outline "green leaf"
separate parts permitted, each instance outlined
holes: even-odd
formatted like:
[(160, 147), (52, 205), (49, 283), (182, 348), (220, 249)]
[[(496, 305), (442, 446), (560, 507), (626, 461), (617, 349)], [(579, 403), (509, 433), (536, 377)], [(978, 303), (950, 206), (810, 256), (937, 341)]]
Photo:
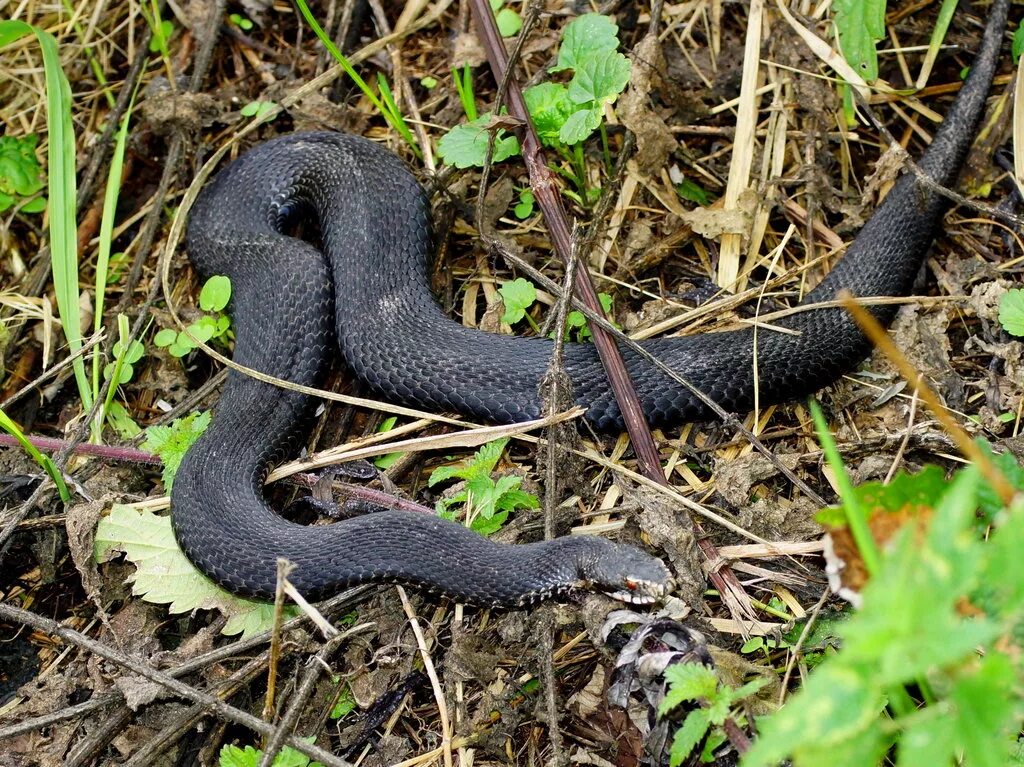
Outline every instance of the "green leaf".
[(568, 89), (560, 83), (545, 82), (525, 89), (523, 93), (524, 99), (537, 133), (543, 143), (551, 147), (561, 141), (559, 137), (563, 125), (576, 108), (570, 100), (568, 94)]
[(430, 76), (426, 76), (420, 79), (420, 84), (427, 90), (431, 90), (435, 88), (438, 84), (438, 80), (434, 77)]
[(346, 716), (356, 708), (356, 701), (350, 686), (346, 683), (344, 684), (334, 705), (329, 715), (330, 719), (340, 719)]
[(569, 23), (564, 29), (556, 66), (549, 71), (555, 72), (567, 69), (577, 69), (583, 62), (599, 58), (606, 54), (617, 50), (619, 43), (617, 33), (619, 29), (609, 16), (593, 13), (589, 13), (581, 16)]
[(204, 311), (215, 312), (223, 310), (227, 305), (231, 296), (231, 283), (227, 276), (216, 275), (209, 278), (202, 288), (199, 299), (199, 305)]
[(159, 23), (159, 30), (154, 32), (150, 40), (148, 48), (151, 53), (163, 53), (167, 42), (173, 36), (174, 30), (173, 22), (169, 20), (161, 20)]
[(182, 334), (178, 334), (174, 342), (167, 349), (172, 356), (180, 358), (185, 356), (196, 348), (195, 343)]
[(516, 36), (523, 26), (523, 22), (519, 14), (511, 8), (503, 8), (496, 14), (495, 19), (500, 35), (506, 38)]
[(690, 712), (680, 727), (676, 730), (672, 743), (670, 753), (670, 767), (678, 767), (693, 751), (704, 737), (708, 730), (710, 725), (709, 719), (706, 711), (701, 708)]
[(211, 412), (205, 411), (201, 413), (194, 413), (174, 421), (166, 426), (151, 426), (146, 431), (147, 437), (140, 447), (157, 455), (164, 464), (163, 480), (167, 493), (171, 491), (175, 475), (187, 451), (208, 427), (211, 420)]
[[(129, 561), (136, 565), (136, 572), (132, 577), (133, 593), (148, 602), (169, 605), (168, 610), (172, 613), (190, 612), (197, 609), (217, 609), (230, 619), (221, 632), (228, 635), (240, 632), (247, 637), (269, 629), (273, 621), (273, 605), (239, 598), (224, 591), (193, 566), (178, 546), (169, 517), (157, 515), (149, 511), (139, 511), (123, 505), (114, 505), (108, 516), (100, 520), (96, 530), (94, 557), (99, 563), (108, 560), (112, 551), (123, 551)], [(291, 607), (286, 609), (290, 617), (297, 614), (297, 608)]]
[(160, 348), (170, 347), (178, 337), (178, 333), (174, 330), (170, 328), (164, 328), (156, 333), (153, 340), (154, 345)]
[(594, 107), (576, 111), (569, 116), (559, 131), (559, 140), (564, 144), (570, 146), (582, 142), (596, 130), (600, 124), (602, 113), (600, 108)]
[[(477, 167), (483, 166), (489, 141), (487, 127), (491, 122), (491, 113), (485, 113), (474, 121), (453, 127), (438, 142), (438, 153), (445, 162), (458, 168)], [(518, 140), (515, 136), (507, 136), (505, 130), (499, 130), (494, 143), (493, 162), (500, 162), (518, 154), (520, 150)]]
[(272, 101), (254, 101), (246, 104), (239, 111), (240, 115), (244, 117), (248, 117), (260, 119), (274, 112), (277, 105)]
[(884, 37), (886, 0), (835, 0), (833, 7), (835, 21), (842, 53), (847, 62), (868, 82), (872, 82), (878, 78), (877, 53), (875, 43)]
[(533, 214), (535, 199), (532, 191), (528, 189), (523, 189), (519, 195), (520, 202), (514, 208), (514, 213), (518, 219), (524, 220)]
[(519, 278), (503, 283), (498, 291), (502, 298), (505, 309), (501, 322), (511, 325), (516, 323), (523, 319), (527, 311), (536, 301), (537, 295), (535, 286), (523, 278)]
[(106, 417), (107, 421), (117, 434), (124, 439), (133, 439), (141, 434), (142, 430), (129, 414), (122, 404), (116, 400), (112, 400), (107, 406), (106, 411)]
[(664, 676), (668, 684), (668, 688), (665, 697), (659, 707), (658, 714), (663, 717), (682, 702), (703, 699), (711, 699), (717, 691), (718, 681), (715, 671), (700, 663), (692, 662), (674, 664), (665, 669)]
[(680, 198), (704, 207), (708, 207), (712, 202), (711, 196), (704, 188), (687, 178), (684, 178), (681, 182), (675, 185), (675, 190)]
[(568, 96), (571, 101), (582, 106), (593, 105), (598, 108), (615, 100), (629, 82), (631, 67), (629, 60), (621, 53), (615, 52), (596, 58), (586, 60), (576, 71), (568, 87)]
[(1011, 48), (1012, 57), (1015, 65), (1019, 61), (1022, 51), (1024, 51), (1024, 25), (1021, 25), (1014, 31)]
[(1024, 337), (1024, 289), (1010, 289), (1000, 298), (999, 311), (999, 321), (1005, 331), (1012, 335)]
[(1019, 731), (1019, 698), (1014, 691), (1019, 675), (1010, 659), (998, 652), (990, 652), (979, 661), (977, 670), (960, 677), (950, 692), (950, 699), (956, 707), (957, 715), (955, 719), (958, 745), (963, 748), (964, 762), (972, 767), (1004, 767), (1008, 761), (1012, 741), (1007, 737), (1010, 733)]

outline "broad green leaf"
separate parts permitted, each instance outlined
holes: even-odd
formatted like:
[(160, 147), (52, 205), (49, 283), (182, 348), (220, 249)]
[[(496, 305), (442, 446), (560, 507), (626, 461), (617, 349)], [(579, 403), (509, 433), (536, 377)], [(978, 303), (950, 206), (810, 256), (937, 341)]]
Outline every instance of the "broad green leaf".
[(1000, 298), (999, 311), (999, 321), (1005, 331), (1012, 335), (1024, 337), (1024, 289), (1010, 289)]
[(164, 328), (156, 333), (153, 340), (154, 345), (161, 348), (169, 347), (174, 343), (178, 336), (178, 332), (170, 328)]
[(833, 7), (835, 21), (842, 53), (847, 62), (868, 82), (872, 82), (878, 78), (876, 43), (885, 35), (885, 18), (886, 0), (835, 0)]
[(602, 113), (600, 107), (593, 107), (576, 111), (569, 116), (563, 125), (559, 133), (559, 140), (569, 146), (582, 142), (596, 130), (600, 124)]
[(593, 104), (598, 107), (614, 102), (629, 82), (631, 67), (629, 60), (622, 53), (614, 52), (601, 57), (587, 60), (577, 69), (568, 87), (568, 96), (571, 101), (581, 106)]
[(607, 16), (595, 13), (589, 13), (579, 17), (566, 25), (562, 35), (562, 41), (559, 51), (557, 63), (550, 71), (555, 72), (567, 69), (577, 69), (583, 62), (599, 58), (608, 53), (616, 51), (619, 45), (617, 25)]
[(209, 278), (202, 288), (199, 299), (200, 308), (209, 312), (217, 312), (223, 310), (229, 302), (231, 294), (231, 284), (228, 276), (216, 275)]
[[(108, 516), (102, 519), (97, 526), (93, 553), (98, 562), (106, 561), (114, 550), (123, 551), (136, 568), (132, 581), (134, 594), (151, 603), (168, 604), (170, 613), (190, 612), (197, 609), (218, 609), (229, 618), (222, 633), (250, 636), (269, 629), (273, 619), (273, 605), (239, 598), (225, 592), (194, 567), (179, 548), (172, 529), (170, 518), (116, 504)], [(297, 614), (296, 608), (287, 608), (289, 616)]]
[(999, 652), (991, 651), (979, 660), (977, 669), (960, 677), (950, 692), (950, 699), (956, 707), (957, 746), (963, 748), (964, 762), (972, 767), (1003, 767), (1008, 763), (1012, 742), (1009, 735), (1020, 731), (1020, 696), (1014, 689), (1019, 683), (1019, 672), (1007, 656)]
[(495, 19), (499, 32), (505, 38), (512, 37), (518, 34), (523, 25), (522, 17), (516, 11), (510, 8), (503, 8), (496, 13)]
[[(438, 153), (445, 162), (459, 168), (479, 167), (484, 164), (489, 139), (487, 127), (491, 121), (491, 113), (485, 113), (476, 120), (456, 126), (443, 136), (438, 143)], [(504, 130), (500, 130), (494, 142), (493, 162), (500, 162), (520, 153), (518, 139), (514, 136), (507, 136)]]
[(501, 296), (505, 309), (501, 322), (511, 325), (516, 323), (523, 319), (527, 310), (531, 307), (536, 300), (537, 295), (535, 286), (522, 277), (502, 284), (498, 291)]
[(567, 87), (559, 83), (545, 82), (525, 89), (523, 95), (535, 129), (542, 142), (549, 146), (553, 146), (560, 141), (560, 132), (566, 121), (577, 107), (569, 99)]

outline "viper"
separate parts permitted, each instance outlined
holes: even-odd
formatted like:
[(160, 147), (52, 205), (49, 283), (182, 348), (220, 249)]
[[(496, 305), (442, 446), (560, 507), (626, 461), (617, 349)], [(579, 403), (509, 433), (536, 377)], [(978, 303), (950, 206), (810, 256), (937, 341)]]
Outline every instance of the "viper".
[[(291, 135), (265, 142), (226, 167), (198, 196), (187, 230), (187, 248), (200, 275), (227, 275), (231, 280), (237, 363), (309, 387), (320, 386), (337, 349), (349, 369), (381, 398), (426, 409), (457, 412), (488, 422), (519, 422), (540, 415), (538, 387), (551, 358), (552, 341), (493, 334), (465, 327), (442, 312), (430, 289), (431, 223), (428, 201), (414, 177), (397, 157), (367, 139), (321, 131)], [(185, 455), (172, 489), (172, 523), (181, 548), (200, 570), (231, 591), (259, 598), (272, 598), (280, 556), (296, 565), (289, 580), (311, 600), (366, 581), (409, 584), (475, 604), (516, 607), (583, 587), (598, 588), (626, 600), (642, 602), (661, 597), (672, 583), (662, 562), (633, 547), (592, 536), (573, 536), (522, 545), (497, 544), (458, 524), (430, 515), (388, 509), (324, 526), (303, 526), (283, 519), (264, 500), (263, 483), (270, 466), (290, 455), (309, 430), (316, 401), (304, 394), (230, 372), (211, 426)], [(948, 203), (934, 188), (954, 183), (977, 126), (993, 76), (1006, 23), (1008, 0), (995, 0), (969, 76), (918, 165), (931, 184), (905, 172), (829, 274), (800, 301), (804, 306), (828, 301), (844, 288), (861, 297), (907, 296)], [(756, 385), (762, 405), (802, 397), (834, 381), (868, 354), (869, 343), (843, 309), (818, 307), (777, 321), (784, 333), (761, 327), (648, 341), (644, 348), (728, 411), (750, 409)], [(653, 424), (710, 417), (704, 403), (629, 349), (622, 352), (647, 418)], [(592, 344), (567, 345), (564, 363), (588, 419), (599, 430), (617, 429), (621, 417)], [(884, 322), (893, 316), (891, 305), (872, 310)], [(302, 240), (289, 234), (300, 229), (311, 235)]]

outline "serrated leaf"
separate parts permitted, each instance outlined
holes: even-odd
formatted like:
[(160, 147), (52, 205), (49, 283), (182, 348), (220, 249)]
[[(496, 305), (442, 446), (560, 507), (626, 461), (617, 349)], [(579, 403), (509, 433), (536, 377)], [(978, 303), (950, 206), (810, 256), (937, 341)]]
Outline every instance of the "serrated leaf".
[(1024, 337), (1024, 289), (1010, 289), (1000, 298), (999, 309), (999, 320), (1001, 325), (1006, 332), (1014, 336)]
[(594, 107), (580, 110), (573, 113), (566, 119), (559, 132), (559, 140), (569, 146), (582, 142), (596, 130), (600, 124), (602, 114), (600, 108)]
[(228, 277), (220, 275), (214, 275), (207, 280), (200, 293), (199, 302), (200, 308), (209, 312), (217, 312), (223, 310), (230, 301), (231, 291), (231, 284)]
[(546, 82), (525, 89), (523, 95), (535, 129), (542, 142), (550, 146), (560, 141), (560, 132), (563, 125), (576, 108), (569, 98), (567, 88), (560, 83)]
[(174, 477), (187, 451), (208, 427), (211, 420), (211, 412), (205, 411), (201, 413), (194, 413), (174, 421), (166, 426), (151, 426), (146, 430), (147, 438), (142, 444), (142, 448), (156, 454), (164, 464), (163, 481), (168, 494), (171, 490)]
[(617, 50), (619, 43), (617, 34), (618, 28), (610, 17), (595, 13), (587, 13), (569, 23), (564, 29), (556, 66), (548, 70), (552, 72), (568, 69), (576, 69), (584, 62)]
[(714, 670), (702, 664), (694, 662), (672, 664), (664, 670), (664, 676), (668, 684), (668, 689), (658, 711), (659, 716), (663, 716), (680, 704), (687, 701), (712, 698), (715, 694), (718, 684), (717, 676)]
[[(178, 546), (169, 517), (159, 516), (149, 511), (139, 511), (123, 505), (114, 505), (109, 515), (97, 524), (93, 555), (98, 562), (106, 561), (113, 550), (122, 551), (137, 568), (130, 580), (133, 584), (133, 593), (149, 603), (168, 604), (170, 613), (182, 613), (200, 609), (217, 609), (230, 619), (222, 631), (226, 634), (241, 633), (245, 636), (251, 636), (271, 628), (273, 616), (273, 605), (235, 597), (220, 588), (193, 566)], [(288, 608), (291, 615), (297, 614), (296, 608)]]
[(678, 767), (694, 750), (708, 731), (710, 724), (707, 713), (702, 709), (696, 709), (688, 714), (680, 727), (676, 730), (672, 743), (670, 753), (670, 767)]
[(629, 81), (631, 69), (630, 61), (621, 53), (615, 52), (585, 61), (576, 71), (568, 87), (568, 96), (571, 101), (580, 105), (588, 105), (592, 102), (598, 107), (614, 102)]
[[(487, 127), (491, 122), (491, 113), (486, 113), (474, 121), (456, 126), (448, 131), (438, 142), (438, 153), (445, 162), (458, 168), (479, 167), (484, 163), (489, 140)], [(502, 129), (495, 138), (492, 162), (498, 163), (520, 152), (518, 140), (515, 136), (507, 136)]]
[(502, 284), (498, 291), (501, 296), (505, 309), (501, 322), (511, 325), (516, 323), (523, 319), (527, 310), (531, 307), (536, 300), (537, 295), (535, 286), (522, 277)]

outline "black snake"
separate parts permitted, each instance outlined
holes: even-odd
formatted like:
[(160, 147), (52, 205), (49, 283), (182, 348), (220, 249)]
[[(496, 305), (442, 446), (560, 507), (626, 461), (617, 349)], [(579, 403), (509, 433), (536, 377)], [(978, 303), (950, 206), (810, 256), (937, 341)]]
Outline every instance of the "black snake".
[[(319, 386), (338, 347), (349, 369), (384, 399), (491, 421), (514, 422), (539, 416), (538, 385), (550, 361), (551, 341), (500, 336), (465, 327), (442, 313), (429, 288), (430, 216), (423, 190), (398, 158), (364, 138), (331, 133), (303, 133), (265, 142), (230, 165), (201, 193), (192, 212), (186, 240), (193, 261), (201, 275), (226, 274), (232, 282), (236, 362), (306, 386)], [(514, 546), (496, 544), (456, 524), (428, 515), (386, 510), (322, 527), (306, 527), (283, 520), (263, 499), (262, 485), (270, 464), (285, 458), (307, 432), (315, 403), (310, 397), (231, 372), (211, 426), (184, 458), (172, 491), (172, 520), (181, 548), (202, 571), (231, 591), (267, 599), (274, 594), (278, 556), (297, 565), (290, 580), (311, 599), (363, 582), (402, 582), (484, 605), (521, 605), (581, 586), (597, 587), (634, 601), (649, 601), (666, 591), (671, 581), (663, 563), (632, 547), (589, 536)], [(861, 296), (903, 296), (909, 292), (947, 202), (907, 173), (899, 180), (834, 269), (801, 303), (826, 302), (844, 287)], [(866, 355), (870, 345), (842, 309), (820, 309), (792, 315), (776, 323), (797, 333), (757, 332), (758, 386), (762, 405), (804, 396), (834, 381)], [(644, 347), (728, 410), (743, 411), (752, 406), (754, 329), (648, 341)], [(993, 75), (1006, 22), (1008, 0), (995, 1), (972, 71), (919, 165), (938, 185), (952, 185), (971, 142)], [(652, 423), (707, 418), (708, 410), (689, 392), (626, 349), (623, 354), (647, 416)], [(617, 428), (620, 416), (592, 344), (567, 347), (564, 362), (589, 420), (599, 429)], [(288, 235), (301, 223), (316, 230), (311, 243)], [(895, 309), (879, 306), (875, 315), (889, 321)]]

